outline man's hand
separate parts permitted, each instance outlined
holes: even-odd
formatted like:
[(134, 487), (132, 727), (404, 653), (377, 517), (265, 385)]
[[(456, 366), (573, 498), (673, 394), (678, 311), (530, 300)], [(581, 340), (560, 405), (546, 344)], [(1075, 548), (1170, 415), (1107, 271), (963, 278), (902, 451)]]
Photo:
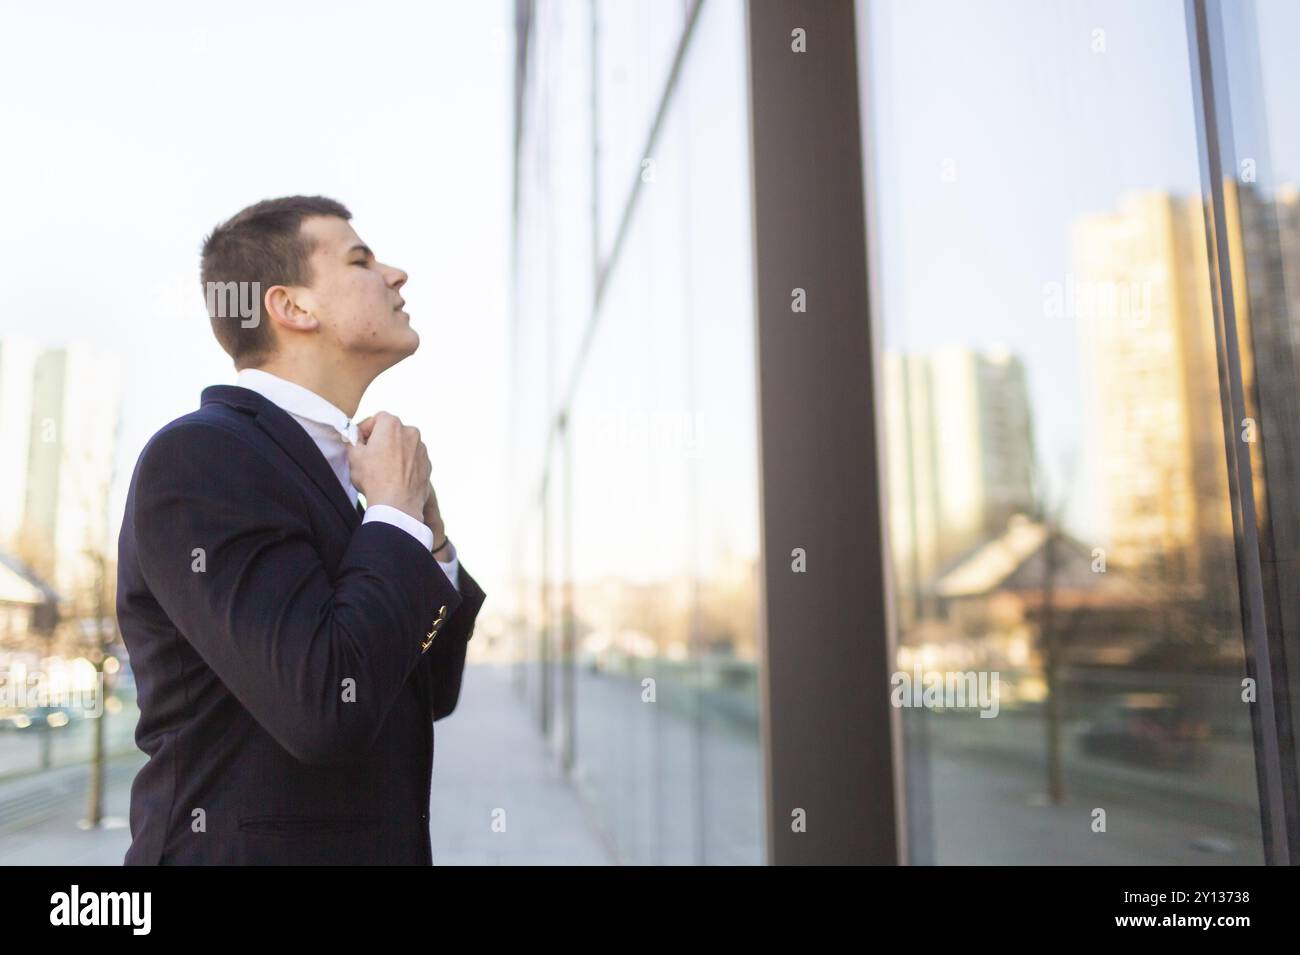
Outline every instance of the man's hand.
[(431, 489), (430, 477), (431, 466), (426, 448), (416, 427), (403, 425), (398, 418), (384, 411), (358, 423), (358, 433), (363, 443), (347, 447), (352, 482), (366, 497), (367, 505), (383, 504), (395, 507), (418, 520), (424, 520), (426, 499)]

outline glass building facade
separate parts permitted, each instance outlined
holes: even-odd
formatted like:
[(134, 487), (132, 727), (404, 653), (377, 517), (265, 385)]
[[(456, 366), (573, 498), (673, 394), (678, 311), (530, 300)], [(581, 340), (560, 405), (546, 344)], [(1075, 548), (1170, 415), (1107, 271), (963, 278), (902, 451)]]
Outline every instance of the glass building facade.
[(619, 859), (639, 863), (756, 863), (763, 860), (761, 769), (758, 714), (758, 501), (744, 13), (741, 3), (635, 5), (612, 1), (521, 6), (527, 55), (521, 58), (517, 172), (512, 481), (523, 492), (515, 504), (515, 629), (518, 685)]
[[(1300, 127), (1289, 114), (1287, 39), (1300, 35), (1300, 13), (1283, 0), (1121, 2), (885, 0), (811, 4), (710, 1), (663, 4), (518, 2), (512, 437), (513, 616), (517, 688), (621, 860), (640, 863), (855, 861), (922, 863), (1289, 864), (1299, 847), (1292, 672), (1300, 672), (1300, 500), (1294, 487), (1300, 434)], [(978, 706), (942, 693), (968, 685)]]

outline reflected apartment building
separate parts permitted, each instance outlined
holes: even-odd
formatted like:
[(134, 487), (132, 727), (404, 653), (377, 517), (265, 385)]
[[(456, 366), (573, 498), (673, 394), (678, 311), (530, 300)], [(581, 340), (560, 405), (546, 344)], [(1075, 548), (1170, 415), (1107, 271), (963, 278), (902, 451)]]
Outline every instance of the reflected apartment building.
[[(1235, 147), (1232, 130), (1208, 128), (1204, 96), (1223, 97), (1235, 64), (1216, 63), (1195, 28), (1199, 17), (1237, 53), (1251, 47), (1238, 19), (1289, 16), (1268, 1), (1227, 8), (1210, 0), (1124, 8), (1106, 22), (1147, 49), (1187, 43), (1192, 59), (1103, 54), (1087, 5), (1047, 4), (1032, 18), (1018, 4), (685, 2), (661, 5), (519, 1), (517, 38), (512, 450), (513, 642), (518, 692), (621, 861), (640, 863), (1287, 863), (1297, 828), (1287, 652), (1295, 653), (1296, 496), (1284, 479), (1300, 449), (1299, 367), (1300, 205), (1294, 188), (1207, 175)], [(992, 707), (901, 702), (890, 688), (910, 676), (994, 677)], [(1170, 116), (1166, 144), (1114, 164), (1131, 115)], [(1015, 64), (1035, 48), (1063, 81), (1027, 91)], [(1012, 42), (1014, 57), (984, 54)]]
[[(891, 525), (899, 629), (898, 668), (991, 669), (999, 673), (1000, 720), (981, 722), (960, 714), (904, 715), (925, 775), (979, 755), (1035, 766), (1045, 801), (1065, 807), (1082, 790), (1139, 808), (1163, 788), (1176, 793), (1188, 821), (1219, 813), (1212, 844), (1226, 848), (1260, 836), (1248, 715), (1234, 693), (1244, 665), (1212, 318), (1200, 202), (1159, 192), (1123, 196), (1116, 209), (1080, 216), (1071, 226), (1071, 279), (1065, 311), (1075, 324), (1083, 389), (1077, 480), (1087, 480), (1094, 508), (1070, 511), (1032, 476), (1044, 473), (1032, 438), (1031, 403), (1022, 362), (1001, 353), (995, 364), (1017, 372), (995, 378), (962, 372), (994, 361), (954, 347), (935, 357), (886, 355), (886, 411), (896, 422), (889, 439)], [(985, 420), (1016, 423), (1013, 429), (968, 424)], [(1126, 780), (1123, 774), (1140, 765), (1149, 778)], [(974, 380), (998, 382), (998, 388), (962, 386)], [(1230, 782), (1221, 773), (1229, 764), (1242, 772)], [(984, 485), (1004, 490), (996, 499), (979, 492)]]

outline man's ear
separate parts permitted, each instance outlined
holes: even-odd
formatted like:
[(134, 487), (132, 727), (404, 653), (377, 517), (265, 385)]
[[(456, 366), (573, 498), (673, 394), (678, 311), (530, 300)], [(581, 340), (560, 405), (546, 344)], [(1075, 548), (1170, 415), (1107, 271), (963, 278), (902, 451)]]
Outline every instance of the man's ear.
[(265, 313), (277, 324), (292, 331), (313, 331), (319, 326), (319, 322), (307, 307), (309, 296), (304, 288), (275, 285), (268, 289), (264, 297)]

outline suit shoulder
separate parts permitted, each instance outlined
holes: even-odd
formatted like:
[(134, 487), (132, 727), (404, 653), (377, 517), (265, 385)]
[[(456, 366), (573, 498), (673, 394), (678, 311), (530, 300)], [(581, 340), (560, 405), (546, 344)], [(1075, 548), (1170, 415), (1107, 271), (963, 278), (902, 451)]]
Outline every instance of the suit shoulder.
[(174, 464), (178, 456), (190, 459), (216, 459), (234, 463), (233, 455), (242, 460), (251, 457), (259, 459), (263, 456), (249, 438), (248, 429), (251, 422), (241, 412), (216, 403), (211, 403), (170, 421), (151, 436), (142, 449), (137, 461), (136, 473), (149, 469), (155, 461), (161, 465)]
[(145, 451), (157, 443), (182, 443), (221, 440), (223, 433), (248, 445), (246, 434), (252, 420), (240, 412), (218, 403), (211, 403), (172, 420), (159, 429), (145, 445)]

